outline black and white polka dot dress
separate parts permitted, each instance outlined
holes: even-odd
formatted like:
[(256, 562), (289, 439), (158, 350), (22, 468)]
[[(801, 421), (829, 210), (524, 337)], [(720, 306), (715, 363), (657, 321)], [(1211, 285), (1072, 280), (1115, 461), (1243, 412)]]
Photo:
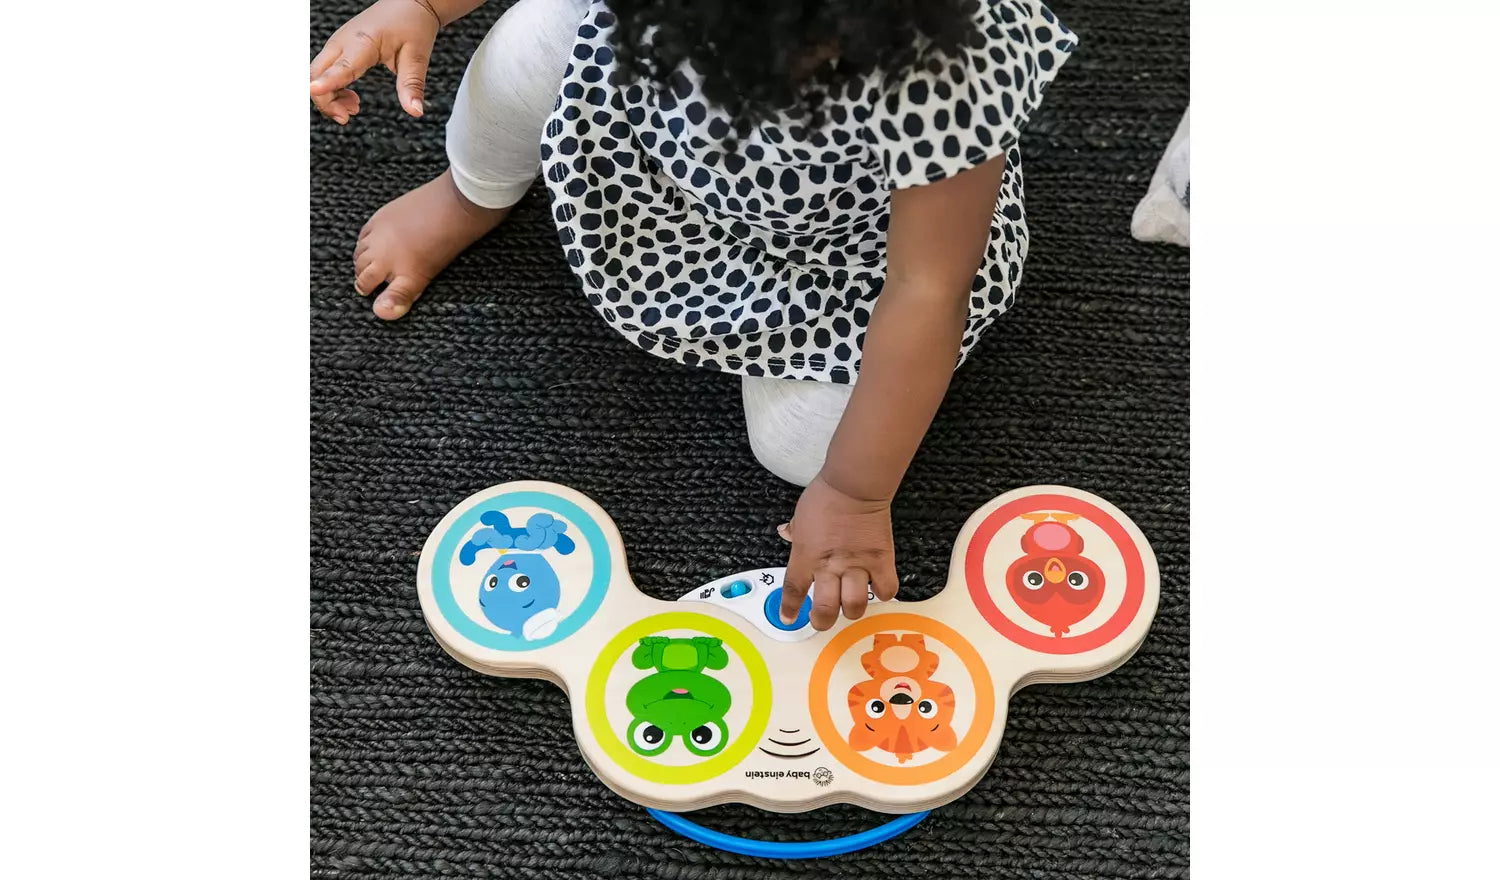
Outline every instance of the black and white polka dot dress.
[(614, 59), (609, 36), (614, 19), (605, 2), (595, 2), (584, 19), (540, 151), (562, 245), (590, 301), (610, 324), (645, 350), (680, 362), (747, 375), (854, 382), (872, 309), (883, 282), (891, 190), (934, 182), (1005, 154), (1008, 166), (984, 258), (974, 281), (959, 364), (982, 334), (1013, 302), (1028, 244), (1023, 208), (1019, 132), (1077, 40), (1048, 9), (1030, 0), (978, 0), (978, 40), (951, 57), (936, 59), (896, 77), (871, 76), (841, 86), (824, 100), (826, 122), (810, 132), (786, 116), (759, 125), (730, 152), (722, 146), (730, 128), (728, 116), (702, 97), (697, 74), (685, 65), (663, 93), (645, 83), (611, 86)]

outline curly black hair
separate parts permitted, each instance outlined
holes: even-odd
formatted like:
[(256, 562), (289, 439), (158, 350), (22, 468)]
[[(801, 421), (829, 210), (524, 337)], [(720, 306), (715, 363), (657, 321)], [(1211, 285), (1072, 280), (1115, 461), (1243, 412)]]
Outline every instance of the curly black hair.
[(672, 87), (672, 75), (685, 60), (703, 77), (703, 95), (730, 113), (737, 135), (744, 138), (752, 125), (785, 110), (813, 129), (823, 124), (819, 107), (824, 96), (851, 80), (878, 71), (897, 74), (934, 52), (950, 54), (977, 37), (974, 19), (976, 0), (608, 0), (616, 21), (613, 37), (619, 81), (645, 80), (664, 90)]

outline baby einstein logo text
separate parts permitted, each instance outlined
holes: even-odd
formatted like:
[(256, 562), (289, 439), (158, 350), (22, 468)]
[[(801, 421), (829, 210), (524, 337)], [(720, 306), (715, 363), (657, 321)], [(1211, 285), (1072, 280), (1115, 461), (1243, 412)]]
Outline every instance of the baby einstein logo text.
[(748, 770), (744, 772), (747, 778), (760, 779), (811, 779), (811, 772), (802, 770), (780, 770), (768, 771)]
[(751, 779), (765, 779), (792, 782), (802, 780), (809, 780), (821, 787), (832, 783), (833, 773), (825, 767), (820, 767), (813, 771), (803, 770), (745, 770), (745, 777)]

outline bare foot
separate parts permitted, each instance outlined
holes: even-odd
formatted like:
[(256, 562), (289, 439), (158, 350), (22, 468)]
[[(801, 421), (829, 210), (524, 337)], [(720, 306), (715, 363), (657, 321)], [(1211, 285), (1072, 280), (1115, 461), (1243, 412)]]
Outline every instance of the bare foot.
[(373, 303), (374, 314), (387, 321), (403, 317), (433, 278), (460, 253), (503, 221), (512, 208), (489, 209), (473, 204), (460, 193), (447, 170), (440, 176), (384, 205), (367, 221), (360, 233), (354, 256), (357, 292), (367, 297), (385, 285)]

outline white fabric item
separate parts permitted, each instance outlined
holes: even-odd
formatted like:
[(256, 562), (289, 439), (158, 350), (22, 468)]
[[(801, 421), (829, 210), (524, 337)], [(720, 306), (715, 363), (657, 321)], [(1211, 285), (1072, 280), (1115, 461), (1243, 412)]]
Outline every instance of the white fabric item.
[(1185, 111), (1177, 129), (1156, 169), (1145, 196), (1135, 209), (1131, 226), (1132, 236), (1141, 241), (1157, 241), (1190, 246), (1190, 159), (1189, 112)]
[(854, 385), (813, 381), (744, 376), (741, 381), (748, 437), (753, 454), (764, 467), (779, 478), (800, 486), (807, 486), (822, 468), (829, 444), (847, 405)]
[(579, 25), (589, 5), (588, 0), (519, 0), (495, 23), (471, 59), (461, 83), (447, 127), (447, 152), (455, 183), (465, 197), (481, 207), (493, 209), (511, 206), (522, 198), (540, 171), (540, 146), (543, 128), (555, 105)]

